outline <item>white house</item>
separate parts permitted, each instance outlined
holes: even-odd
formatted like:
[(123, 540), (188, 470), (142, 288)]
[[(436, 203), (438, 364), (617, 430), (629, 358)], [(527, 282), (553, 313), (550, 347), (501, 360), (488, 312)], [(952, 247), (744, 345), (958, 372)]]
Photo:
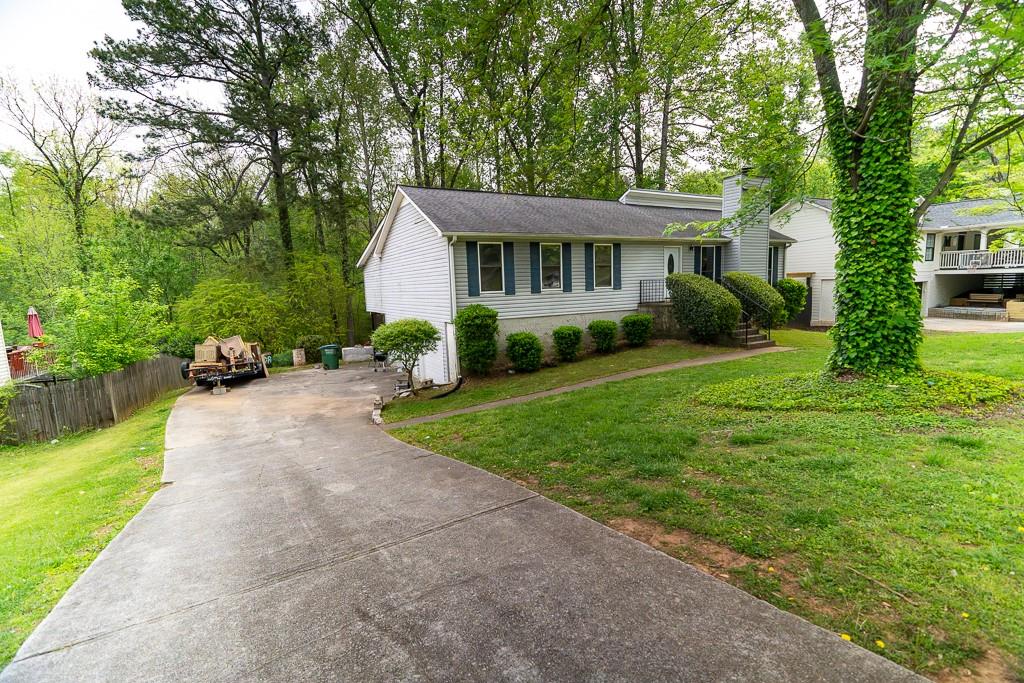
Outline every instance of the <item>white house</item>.
[[(957, 316), (1004, 317), (997, 300), (1024, 294), (1024, 249), (1002, 238), (1002, 248), (990, 250), (990, 242), (1005, 229), (1024, 226), (1024, 218), (1018, 210), (1004, 200), (970, 200), (932, 205), (921, 222), (919, 259), (915, 264), (916, 278), (922, 299), (922, 315), (949, 315), (953, 310)], [(796, 242), (787, 250), (786, 273), (791, 277), (806, 278), (811, 289), (810, 325), (833, 325), (835, 318), (835, 261), (838, 250), (831, 223), (832, 200), (811, 198), (801, 201), (789, 202), (771, 215), (771, 225), (791, 236)], [(974, 307), (971, 303), (985, 304), (986, 308)]]
[[(498, 310), (501, 340), (512, 331), (530, 330), (546, 338), (556, 326), (572, 324), (584, 327), (593, 319), (617, 320), (637, 310), (640, 302), (665, 299), (664, 277), (676, 271), (692, 271), (717, 279), (728, 270), (744, 270), (774, 282), (785, 269), (785, 248), (793, 240), (769, 230), (767, 208), (730, 236), (702, 240), (695, 225), (734, 215), (745, 190), (763, 185), (766, 180), (740, 175), (725, 179), (723, 197), (648, 190), (628, 190), (618, 201), (399, 186), (388, 211), (358, 262), (364, 273), (366, 307), (380, 323), (415, 317), (428, 320), (443, 333), (439, 349), (421, 360), (420, 377), (440, 383), (453, 381), (459, 375), (453, 320), (458, 310), (477, 302)], [(664, 231), (671, 223), (691, 226), (667, 236)]]
[(11, 374), (7, 358), (6, 347), (3, 334), (2, 323), (0, 323), (0, 386), (3, 386), (11, 381)]

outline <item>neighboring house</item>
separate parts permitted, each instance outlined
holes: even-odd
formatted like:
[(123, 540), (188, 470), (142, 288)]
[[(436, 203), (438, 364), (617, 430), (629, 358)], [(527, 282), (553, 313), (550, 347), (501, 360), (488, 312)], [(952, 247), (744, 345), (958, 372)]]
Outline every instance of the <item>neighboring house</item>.
[[(1024, 292), (1024, 249), (1001, 237), (1001, 248), (992, 251), (990, 245), (1000, 232), (1010, 228), (1024, 226), (1024, 216), (1005, 200), (969, 200), (932, 205), (927, 212), (920, 227), (919, 260), (915, 263), (917, 283), (922, 296), (922, 315), (942, 313), (936, 308), (965, 303), (957, 299), (969, 293), (1002, 293), (1009, 297)], [(812, 198), (788, 203), (772, 214), (771, 225), (791, 236), (796, 242), (787, 252), (786, 272), (788, 276), (807, 280), (811, 289), (810, 325), (832, 325), (835, 320), (835, 261), (838, 250), (831, 223), (832, 200)]]
[(3, 334), (2, 323), (0, 323), (0, 350), (3, 350), (0, 354), (0, 386), (3, 386), (11, 381), (11, 374), (7, 358), (6, 347)]
[[(793, 240), (769, 230), (767, 208), (730, 237), (700, 239), (698, 224), (735, 215), (744, 190), (764, 185), (765, 179), (737, 176), (726, 178), (722, 197), (647, 190), (628, 190), (618, 201), (398, 186), (389, 210), (357, 263), (364, 271), (366, 307), (378, 323), (408, 318), (426, 319), (435, 325), (443, 335), (438, 350), (422, 359), (418, 377), (440, 383), (453, 381), (459, 375), (453, 320), (458, 310), (476, 302), (498, 310), (501, 342), (510, 331), (528, 330), (547, 338), (556, 326), (571, 324), (584, 327), (593, 319), (618, 320), (637, 309), (642, 300), (664, 300), (664, 276), (677, 271), (696, 272), (716, 279), (729, 270), (743, 270), (773, 281), (785, 270), (785, 247)], [(664, 234), (670, 223), (690, 226), (669, 236)]]

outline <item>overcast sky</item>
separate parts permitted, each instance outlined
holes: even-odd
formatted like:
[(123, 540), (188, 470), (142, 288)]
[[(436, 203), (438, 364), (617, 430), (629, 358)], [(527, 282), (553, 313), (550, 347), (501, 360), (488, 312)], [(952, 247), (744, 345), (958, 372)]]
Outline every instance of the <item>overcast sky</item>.
[[(86, 52), (107, 33), (121, 38), (134, 34), (131, 23), (125, 15), (119, 0), (0, 0), (0, 73), (26, 83), (31, 80), (44, 80), (53, 76), (83, 83), (92, 64)], [(24, 144), (6, 124), (0, 123), (0, 148), (13, 147), (24, 150)]]

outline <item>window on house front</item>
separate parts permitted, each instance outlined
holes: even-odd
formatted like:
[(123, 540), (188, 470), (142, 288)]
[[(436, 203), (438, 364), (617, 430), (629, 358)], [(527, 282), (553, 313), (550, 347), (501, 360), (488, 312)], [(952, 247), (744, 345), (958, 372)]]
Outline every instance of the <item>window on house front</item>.
[(933, 261), (935, 253), (935, 239), (936, 237), (934, 233), (930, 233), (926, 235), (925, 254), (925, 261)]
[(768, 252), (768, 266), (767, 270), (768, 274), (768, 282), (774, 285), (777, 281), (776, 264), (777, 266), (777, 251), (778, 247), (770, 246)]
[(562, 266), (561, 257), (561, 244), (541, 244), (541, 280), (543, 289), (562, 289), (561, 276), (561, 270)]
[(479, 243), (478, 248), (480, 276), (480, 287), (482, 292), (500, 292), (504, 290), (503, 271), (503, 248), (501, 243)]
[(982, 236), (980, 232), (974, 234), (974, 243), (973, 250), (981, 250), (981, 242)]
[(594, 275), (595, 287), (601, 288), (603, 287), (608, 288), (612, 287), (612, 263), (613, 255), (612, 244), (598, 244), (594, 246)]
[(701, 246), (700, 275), (708, 278), (714, 280), (716, 279), (715, 259), (715, 246)]

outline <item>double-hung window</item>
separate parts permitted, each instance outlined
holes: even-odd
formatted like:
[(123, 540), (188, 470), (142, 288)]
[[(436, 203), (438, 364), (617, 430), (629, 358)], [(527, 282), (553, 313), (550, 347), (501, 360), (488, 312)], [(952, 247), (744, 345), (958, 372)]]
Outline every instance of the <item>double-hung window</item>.
[(777, 265), (778, 247), (772, 246), (768, 248), (768, 262), (767, 266), (768, 278), (768, 282), (773, 285), (777, 283), (778, 274), (777, 274), (776, 269)]
[(700, 246), (700, 275), (708, 278), (714, 280), (716, 279), (715, 259), (715, 246)]
[(478, 244), (480, 292), (504, 292), (503, 263), (503, 243), (492, 243), (482, 242)]
[(595, 288), (611, 288), (613, 284), (613, 249), (611, 244), (594, 244), (594, 282)]
[(935, 233), (928, 233), (926, 235), (924, 261), (933, 261), (935, 253), (935, 245), (936, 237)]
[(542, 289), (547, 290), (558, 290), (562, 289), (562, 260), (561, 255), (562, 245), (557, 243), (555, 244), (541, 244), (541, 277)]

